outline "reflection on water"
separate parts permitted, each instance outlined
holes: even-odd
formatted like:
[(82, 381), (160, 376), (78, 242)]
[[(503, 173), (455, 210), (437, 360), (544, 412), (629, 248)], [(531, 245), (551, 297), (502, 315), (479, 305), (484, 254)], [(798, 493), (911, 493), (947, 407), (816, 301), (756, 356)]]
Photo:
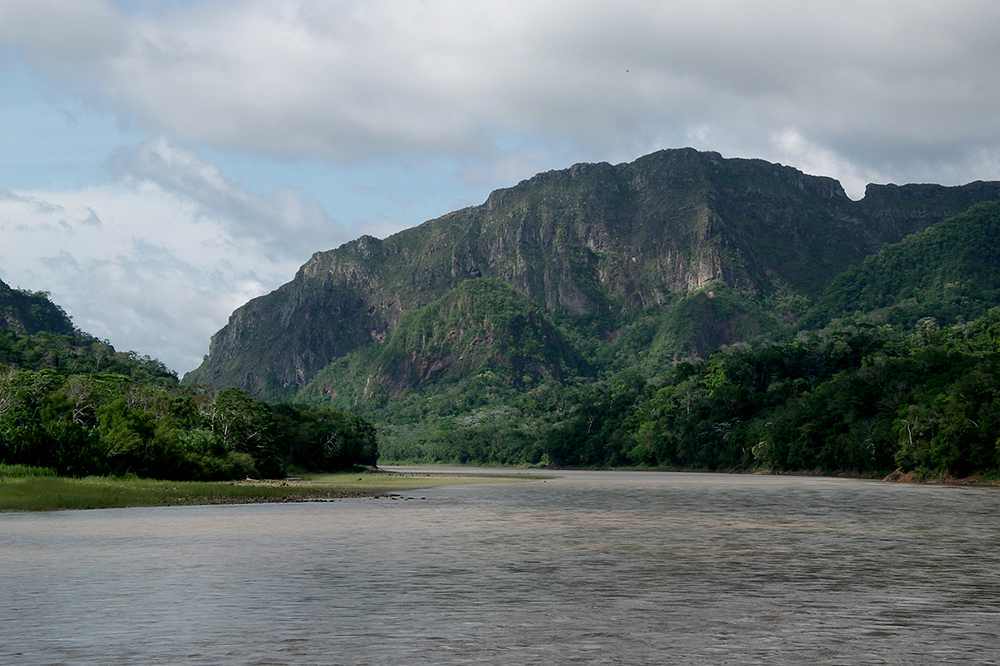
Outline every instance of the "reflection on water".
[(460, 664), (652, 664), (1000, 664), (1000, 492), (988, 489), (921, 487), (832, 479), (613, 472), (572, 472), (546, 482), (448, 487), (416, 491), (396, 499), (352, 499), (323, 503), (139, 509), (0, 515), (0, 664)]

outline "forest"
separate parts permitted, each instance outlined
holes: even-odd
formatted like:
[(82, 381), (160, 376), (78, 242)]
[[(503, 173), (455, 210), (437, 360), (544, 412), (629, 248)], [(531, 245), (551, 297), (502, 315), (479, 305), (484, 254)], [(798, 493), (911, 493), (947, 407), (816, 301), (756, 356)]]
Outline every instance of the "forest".
[(880, 476), (896, 468), (923, 470), (925, 475), (962, 477), (997, 469), (1000, 377), (997, 349), (1000, 333), (1000, 310), (994, 310), (972, 324), (941, 328), (933, 318), (922, 319), (915, 332), (903, 334), (888, 326), (848, 320), (785, 343), (733, 346), (702, 361), (679, 364), (662, 387), (654, 385), (631, 373), (614, 378), (611, 391), (579, 405), (567, 421), (552, 430), (544, 453), (562, 465), (632, 465), (737, 470), (849, 472)]
[(601, 165), (545, 175), (494, 194), (484, 206), (464, 209), (381, 241), (370, 236), (313, 257), (290, 283), (241, 307), (213, 340), (203, 365), (179, 380), (161, 363), (82, 333), (46, 294), (0, 287), (0, 464), (43, 466), (64, 475), (108, 474), (203, 480), (282, 476), (291, 471), (330, 471), (385, 462), (823, 473), (882, 477), (898, 471), (922, 478), (1000, 478), (1000, 368), (1000, 203), (994, 202), (1000, 182), (965, 186), (872, 186), (862, 202), (851, 202), (832, 182), (768, 164), (676, 150), (617, 167)]
[(464, 400), (483, 402), (460, 419), (449, 418), (447, 410), (421, 410), (419, 398), (412, 401), (410, 424), (396, 427), (391, 445), (383, 445), (382, 457), (424, 462), (436, 460), (484, 464), (524, 464), (563, 467), (632, 467), (734, 471), (811, 472), (883, 476), (896, 469), (917, 470), (925, 478), (995, 475), (1000, 463), (997, 434), (1000, 430), (1000, 308), (972, 322), (942, 327), (932, 318), (924, 318), (909, 332), (863, 318), (841, 320), (815, 332), (799, 332), (791, 341), (733, 345), (704, 359), (681, 361), (662, 377), (646, 377), (635, 369), (619, 373), (605, 381), (581, 384), (563, 391), (543, 385), (515, 396), (498, 385), (466, 385), (461, 392)]
[(12, 290), (3, 285), (0, 302), (8, 326), (0, 327), (0, 464), (45, 468), (64, 476), (114, 475), (179, 480), (219, 480), (284, 477), (290, 471), (335, 471), (376, 465), (377, 445), (374, 428), (358, 416), (306, 405), (270, 405), (252, 398), (239, 388), (211, 391), (180, 385), (176, 376), (158, 361), (130, 352), (117, 352), (110, 344), (74, 329), (65, 314), (42, 293)]

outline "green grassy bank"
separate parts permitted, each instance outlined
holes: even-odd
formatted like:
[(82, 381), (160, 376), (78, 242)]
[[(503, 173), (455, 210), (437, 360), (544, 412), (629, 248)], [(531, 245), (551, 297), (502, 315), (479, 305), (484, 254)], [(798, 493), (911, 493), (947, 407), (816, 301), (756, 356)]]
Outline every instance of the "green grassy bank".
[(272, 502), (288, 502), (385, 495), (394, 492), (458, 484), (513, 482), (543, 478), (539, 476), (519, 475), (404, 474), (381, 472), (309, 475), (301, 479), (278, 481), (202, 482), (184, 482), (106, 477), (68, 478), (35, 473), (16, 476), (0, 476), (0, 511), (50, 511), (54, 510)]

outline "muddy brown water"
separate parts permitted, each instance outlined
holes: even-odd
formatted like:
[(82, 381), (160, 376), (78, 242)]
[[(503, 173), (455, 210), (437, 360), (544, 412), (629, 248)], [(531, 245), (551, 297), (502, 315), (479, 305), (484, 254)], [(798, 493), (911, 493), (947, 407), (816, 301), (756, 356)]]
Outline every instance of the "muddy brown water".
[(339, 500), (317, 503), (132, 509), (0, 514), (0, 663), (33, 665), (184, 664), (227, 665), (448, 664), (1000, 664), (1000, 491), (994, 489), (917, 486), (839, 479), (624, 472), (561, 472), (562, 478), (533, 483), (459, 486), (408, 492), (393, 498)]

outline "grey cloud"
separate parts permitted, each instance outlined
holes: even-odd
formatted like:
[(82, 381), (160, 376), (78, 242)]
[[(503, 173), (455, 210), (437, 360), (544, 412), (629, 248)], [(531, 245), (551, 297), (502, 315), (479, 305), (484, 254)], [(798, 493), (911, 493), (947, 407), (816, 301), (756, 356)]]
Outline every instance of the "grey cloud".
[[(549, 154), (585, 159), (626, 159), (649, 149), (678, 144), (708, 127), (721, 145), (698, 146), (770, 158), (783, 156), (772, 138), (793, 129), (822, 151), (833, 151), (860, 170), (904, 177), (928, 167), (966, 178), (984, 163), (978, 155), (1000, 148), (1000, 42), (1000, 4), (990, 0), (949, 3), (878, 0), (814, 3), (772, 0), (750, 3), (703, 0), (608, 2), (501, 0), (495, 2), (374, 0), (357, 1), (263, 0), (178, 4), (168, 12), (123, 14), (100, 0), (75, 0), (61, 13), (45, 2), (7, 2), (0, 18), (0, 40), (56, 75), (99, 91), (128, 118), (151, 131), (178, 136), (182, 141), (282, 158), (366, 159), (412, 154), (452, 155), (467, 161), (502, 161), (510, 157), (498, 137), (518, 135)], [(200, 195), (238, 211), (239, 198), (201, 190)], [(201, 188), (187, 179), (176, 187)], [(42, 28), (53, 15), (51, 31)]]
[(89, 213), (88, 217), (81, 221), (80, 224), (82, 225), (99, 227), (104, 224), (93, 209), (88, 207), (87, 209)]
[[(877, 138), (886, 148), (919, 140), (929, 146), (996, 138), (994, 109), (1000, 92), (995, 28), (1000, 24), (1000, 7), (993, 2), (935, 3), (889, 2), (805, 3), (776, 0), (755, 3), (654, 1), (626, 3), (496, 2), (488, 10), (471, 3), (443, 0), (419, 4), (382, 0), (359, 2), (232, 2), (178, 9), (158, 20), (123, 17), (101, 2), (71, 2), (74, 12), (55, 12), (54, 37), (38, 28), (6, 40), (65, 68), (82, 53), (87, 75), (125, 108), (153, 123), (198, 140), (277, 155), (355, 156), (408, 150), (481, 151), (489, 146), (483, 135), (493, 126), (517, 132), (539, 128), (571, 134), (581, 144), (622, 141), (621, 137), (646, 124), (685, 125), (699, 121), (725, 122), (733, 114), (750, 114), (763, 124), (793, 125), (819, 139), (850, 145), (849, 136)], [(36, 26), (45, 6), (15, 2), (6, 15)], [(108, 33), (121, 29), (121, 39), (106, 40)]]
[(79, 265), (76, 259), (68, 252), (64, 251), (60, 251), (57, 255), (53, 256), (39, 258), (38, 263), (48, 270), (55, 271), (66, 271), (67, 269), (74, 270), (78, 269)]
[(129, 37), (122, 18), (108, 3), (98, 0), (5, 0), (0, 6), (0, 42), (15, 49), (28, 61), (61, 78), (75, 88), (73, 82), (83, 70), (100, 71), (112, 59), (118, 56), (127, 44)]
[(34, 207), (35, 211), (40, 214), (51, 214), (66, 211), (62, 206), (41, 200), (34, 197), (17, 194), (5, 189), (0, 189), (0, 200), (14, 201), (28, 204)]
[(261, 243), (266, 251), (281, 257), (306, 257), (314, 251), (317, 243), (341, 241), (346, 233), (325, 212), (313, 196), (301, 188), (286, 185), (264, 196), (251, 194), (225, 177), (215, 164), (194, 152), (173, 145), (161, 139), (145, 143), (136, 149), (120, 151), (111, 161), (111, 168), (119, 177), (151, 181), (168, 191), (174, 192), (197, 205), (203, 215), (223, 224), (230, 229), (234, 238), (251, 238)]
[(21, 224), (14, 227), (16, 231), (41, 234), (47, 234), (58, 233), (60, 229), (65, 230), (69, 228), (68, 224), (65, 220), (60, 219), (57, 226), (48, 222), (43, 222), (38, 224), (32, 225)]

